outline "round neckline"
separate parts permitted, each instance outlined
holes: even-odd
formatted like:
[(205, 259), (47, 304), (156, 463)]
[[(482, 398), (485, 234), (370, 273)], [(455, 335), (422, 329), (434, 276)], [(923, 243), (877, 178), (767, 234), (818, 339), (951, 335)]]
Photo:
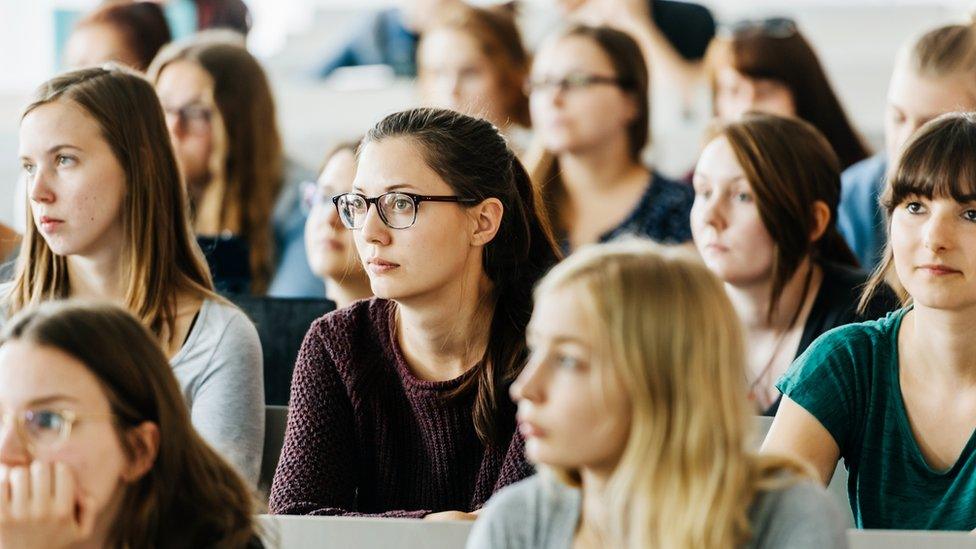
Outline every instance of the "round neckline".
[(889, 369), (889, 380), (895, 391), (898, 425), (899, 430), (909, 441), (911, 454), (924, 468), (927, 473), (934, 476), (945, 477), (956, 474), (966, 461), (964, 458), (971, 454), (976, 443), (976, 428), (972, 431), (965, 445), (954, 463), (948, 468), (942, 471), (934, 469), (925, 457), (920, 448), (919, 443), (912, 429), (900, 381), (900, 372), (902, 367), (898, 347), (898, 343), (900, 339), (900, 330), (904, 319), (914, 307), (910, 305), (902, 309), (899, 316), (895, 319), (893, 328), (895, 336), (892, 340), (892, 352), (895, 359), (895, 367)]
[(421, 379), (412, 372), (396, 336), (396, 303), (391, 300), (385, 300), (387, 304), (387, 311), (385, 317), (387, 325), (384, 332), (388, 340), (390, 349), (392, 349), (395, 368), (408, 388), (425, 391), (440, 392), (450, 391), (459, 387), (476, 372), (477, 366), (473, 366), (457, 377), (448, 380), (434, 381)]

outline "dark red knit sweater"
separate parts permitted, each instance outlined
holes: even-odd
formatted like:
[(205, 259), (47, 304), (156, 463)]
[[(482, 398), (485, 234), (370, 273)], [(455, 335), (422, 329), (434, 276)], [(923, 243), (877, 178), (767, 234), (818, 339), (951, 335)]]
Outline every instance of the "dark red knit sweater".
[(293, 374), (287, 432), (271, 490), (270, 511), (277, 514), (374, 515), (393, 517), (421, 517), (432, 512), (451, 510), (472, 511), (481, 507), (493, 492), (533, 473), (525, 460), (523, 439), (514, 431), (514, 405), (505, 409), (513, 434), (507, 450), (487, 447), (478, 440), (472, 419), (473, 393), (448, 402), (444, 397), (472, 372), (446, 382), (426, 382), (413, 376), (394, 337), (393, 303), (375, 298), (329, 314), (313, 323), (305, 338)]

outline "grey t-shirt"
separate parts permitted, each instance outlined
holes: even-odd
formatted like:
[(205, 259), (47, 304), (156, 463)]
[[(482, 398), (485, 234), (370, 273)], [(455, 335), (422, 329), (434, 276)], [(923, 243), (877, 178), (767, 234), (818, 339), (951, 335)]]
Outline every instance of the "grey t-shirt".
[(170, 362), (185, 398), (190, 408), (192, 424), (200, 435), (223, 457), (234, 466), (252, 486), (256, 486), (259, 478), (264, 436), (264, 393), (262, 349), (256, 329), (244, 313), (232, 305), (207, 299), (203, 303), (196, 321), (183, 346)]
[[(580, 516), (581, 492), (541, 473), (505, 488), (493, 496), (474, 525), (466, 545), (467, 549), (570, 549), (573, 545), (575, 533)], [(750, 514), (753, 538), (741, 547), (748, 549), (768, 549), (788, 547), (794, 549), (847, 548), (846, 521), (826, 491), (811, 482), (799, 482), (774, 491), (763, 493), (753, 505)]]

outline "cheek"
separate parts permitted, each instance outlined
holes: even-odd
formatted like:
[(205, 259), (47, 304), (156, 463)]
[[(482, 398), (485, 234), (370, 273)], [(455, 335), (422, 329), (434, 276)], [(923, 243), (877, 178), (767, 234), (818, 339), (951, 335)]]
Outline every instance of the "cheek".
[(125, 469), (126, 459), (115, 431), (107, 426), (103, 429), (88, 431), (83, 435), (76, 431), (67, 444), (51, 457), (51, 461), (58, 461), (64, 463), (72, 473), (79, 491), (94, 498), (97, 506), (103, 506), (108, 502), (119, 487)]

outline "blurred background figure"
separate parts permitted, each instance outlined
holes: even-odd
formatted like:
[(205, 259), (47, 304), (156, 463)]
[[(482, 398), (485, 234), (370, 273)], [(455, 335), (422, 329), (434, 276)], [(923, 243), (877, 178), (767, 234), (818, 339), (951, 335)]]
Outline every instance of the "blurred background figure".
[(460, 6), (446, 12), (430, 23), (420, 43), (417, 55), (421, 99), (431, 106), (451, 109), (473, 116), (485, 118), (499, 128), (518, 152), (528, 145), (530, 124), (529, 103), (526, 88), (529, 65), (529, 56), (525, 49), (512, 11), (504, 6), (488, 9)]
[(65, 68), (74, 69), (98, 65), (111, 61), (119, 62), (140, 71), (145, 71), (159, 50), (171, 40), (171, 33), (162, 8), (158, 3), (145, 1), (141, 2), (110, 2), (83, 17), (75, 26), (67, 42), (64, 58)]
[(305, 228), (305, 244), (309, 265), (313, 273), (324, 280), (327, 297), (336, 303), (336, 308), (343, 308), (358, 300), (373, 297), (370, 283), (354, 244), (353, 233), (343, 225), (333, 201), (334, 196), (352, 191), (356, 170), (356, 151), (359, 141), (348, 141), (337, 145), (326, 155), (323, 168), (316, 182), (307, 184), (303, 191), (305, 208), (309, 212)]
[(713, 113), (722, 122), (734, 121), (750, 110), (783, 116), (796, 116), (809, 122), (825, 136), (836, 152), (844, 168), (867, 157), (869, 151), (849, 120), (816, 54), (793, 20), (779, 17), (765, 19), (737, 21), (726, 28), (715, 39), (709, 49), (706, 60), (707, 73), (713, 96)]

